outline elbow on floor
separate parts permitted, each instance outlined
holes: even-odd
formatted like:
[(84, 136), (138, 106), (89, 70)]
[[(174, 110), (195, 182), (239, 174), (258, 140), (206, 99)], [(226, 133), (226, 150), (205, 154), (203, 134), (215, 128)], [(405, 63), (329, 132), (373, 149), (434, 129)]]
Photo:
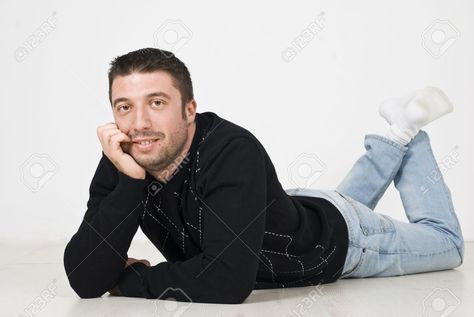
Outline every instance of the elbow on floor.
[(106, 292), (104, 291), (95, 289), (91, 289), (91, 288), (84, 285), (75, 285), (71, 283), (70, 284), (72, 288), (79, 297), (83, 299), (96, 298), (100, 297)]
[(214, 303), (227, 304), (241, 304), (245, 302), (245, 301), (249, 296), (253, 290), (253, 287), (249, 287), (239, 286), (231, 290), (230, 293), (228, 290), (224, 291), (217, 292), (217, 299)]
[(234, 297), (230, 304), (241, 304), (245, 302), (245, 301), (249, 296), (251, 292), (247, 293), (243, 294), (245, 295), (238, 295)]

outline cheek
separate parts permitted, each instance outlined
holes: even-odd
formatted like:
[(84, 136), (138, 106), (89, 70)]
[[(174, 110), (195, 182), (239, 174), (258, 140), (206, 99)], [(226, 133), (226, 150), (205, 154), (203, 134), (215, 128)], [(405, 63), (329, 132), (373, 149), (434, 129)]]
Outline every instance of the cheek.
[(125, 120), (119, 118), (115, 120), (115, 124), (117, 125), (118, 129), (122, 131), (124, 133), (128, 135), (128, 133), (130, 129), (130, 124)]

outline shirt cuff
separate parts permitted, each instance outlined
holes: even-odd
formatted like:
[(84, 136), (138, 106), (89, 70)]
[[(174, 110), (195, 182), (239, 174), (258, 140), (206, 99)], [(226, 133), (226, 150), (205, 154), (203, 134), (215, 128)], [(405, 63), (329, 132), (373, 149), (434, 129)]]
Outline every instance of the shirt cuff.
[(122, 172), (118, 170), (117, 169), (118, 174), (119, 184), (121, 184), (127, 187), (134, 187), (132, 186), (145, 187), (149, 183), (151, 182), (147, 179), (141, 179), (133, 178)]
[(133, 297), (140, 297), (145, 298), (144, 294), (142, 291), (142, 283), (144, 276), (145, 272), (148, 268), (147, 265), (141, 262), (135, 262), (127, 267), (123, 272), (119, 280), (118, 287), (122, 296)]

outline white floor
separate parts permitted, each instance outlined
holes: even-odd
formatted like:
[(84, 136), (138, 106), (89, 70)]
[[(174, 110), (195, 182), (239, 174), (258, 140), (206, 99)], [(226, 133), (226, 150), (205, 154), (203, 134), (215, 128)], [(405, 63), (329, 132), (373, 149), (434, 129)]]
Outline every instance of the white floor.
[[(254, 291), (243, 305), (227, 305), (173, 302), (166, 300), (152, 300), (136, 298), (116, 297), (105, 295), (101, 298), (91, 299), (80, 299), (69, 286), (63, 267), (62, 260), (64, 243), (34, 246), (26, 245), (0, 244), (2, 259), (0, 263), (0, 316), (192, 316), (328, 316), (474, 316), (474, 255), (474, 242), (466, 243), (466, 262), (458, 269), (390, 278), (344, 279), (318, 288), (311, 287)], [(154, 251), (152, 246), (145, 242), (134, 242), (128, 256), (138, 258), (147, 258), (154, 265), (163, 260), (160, 254)]]

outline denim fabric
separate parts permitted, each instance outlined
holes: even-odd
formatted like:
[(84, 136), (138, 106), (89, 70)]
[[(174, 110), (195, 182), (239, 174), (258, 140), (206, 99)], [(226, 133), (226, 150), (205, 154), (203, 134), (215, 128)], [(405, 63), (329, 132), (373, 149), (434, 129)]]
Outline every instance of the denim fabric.
[[(464, 242), (460, 226), (454, 210), (451, 193), (445, 183), (433, 154), (428, 136), (425, 131), (420, 131), (406, 147), (382, 136), (372, 134), (366, 135), (364, 144), (366, 151), (356, 162), (347, 175), (335, 190), (326, 190), (299, 188), (285, 189), (291, 195), (321, 197), (326, 198), (336, 205), (346, 221), (349, 232), (349, 248), (341, 278), (358, 277), (393, 276), (448, 269), (457, 267), (462, 264), (464, 255)], [(382, 213), (374, 212), (376, 205), (392, 181), (400, 195), (407, 218), (409, 222), (400, 221)]]

